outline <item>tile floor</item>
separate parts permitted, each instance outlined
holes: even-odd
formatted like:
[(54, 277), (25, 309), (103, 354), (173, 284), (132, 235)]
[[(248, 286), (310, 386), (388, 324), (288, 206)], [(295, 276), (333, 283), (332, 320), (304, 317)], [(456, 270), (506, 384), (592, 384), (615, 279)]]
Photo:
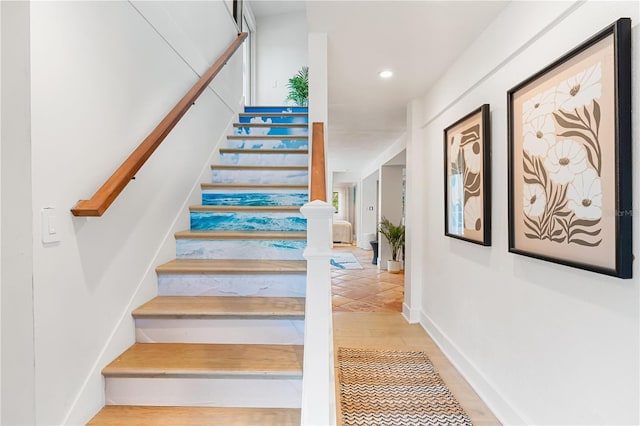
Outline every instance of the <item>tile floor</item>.
[(404, 298), (404, 273), (396, 274), (389, 273), (385, 270), (378, 270), (377, 265), (371, 264), (373, 251), (360, 249), (355, 246), (343, 245), (334, 245), (333, 251), (345, 251), (353, 253), (364, 269), (338, 269), (332, 268), (332, 303), (334, 312), (401, 312)]

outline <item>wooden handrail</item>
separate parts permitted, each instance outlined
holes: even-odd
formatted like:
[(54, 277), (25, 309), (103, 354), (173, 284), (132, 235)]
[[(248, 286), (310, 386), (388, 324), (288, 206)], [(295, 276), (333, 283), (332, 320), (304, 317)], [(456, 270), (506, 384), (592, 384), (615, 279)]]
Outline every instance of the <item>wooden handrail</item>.
[(187, 93), (175, 106), (101, 187), (96, 192), (89, 200), (81, 200), (70, 210), (74, 216), (101, 216), (113, 202), (170, 132), (194, 103), (239, 47), (247, 36), (247, 32), (241, 32), (211, 67), (207, 70)]
[(324, 123), (320, 122), (314, 122), (312, 126), (311, 175), (311, 192), (310, 201), (320, 200), (327, 202), (325, 160), (324, 139)]

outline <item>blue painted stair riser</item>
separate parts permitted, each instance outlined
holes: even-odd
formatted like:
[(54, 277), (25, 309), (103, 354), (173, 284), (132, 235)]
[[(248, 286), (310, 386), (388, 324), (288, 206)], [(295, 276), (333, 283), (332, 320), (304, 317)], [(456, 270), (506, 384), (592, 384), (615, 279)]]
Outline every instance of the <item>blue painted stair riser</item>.
[(200, 212), (196, 211), (190, 213), (191, 227), (192, 230), (217, 230), (240, 231), (306, 231), (307, 222), (303, 215), (298, 212)]
[(250, 240), (178, 240), (176, 245), (177, 249), (177, 257), (185, 259), (242, 259), (265, 260), (304, 260), (303, 253), (307, 244), (305, 240), (260, 240), (252, 239)]
[(276, 166), (280, 165), (293, 166), (308, 166), (308, 154), (304, 153), (296, 154), (279, 154), (270, 153), (266, 154), (254, 153), (223, 153), (220, 154), (220, 163), (224, 165), (272, 165)]
[(300, 128), (302, 127), (268, 127), (268, 124), (263, 127), (235, 127), (235, 135), (270, 136), (309, 136), (308, 127)]
[(202, 204), (207, 205), (230, 206), (301, 206), (308, 202), (308, 191), (298, 190), (276, 190), (272, 189), (261, 191), (253, 189), (246, 190), (236, 189), (226, 190), (222, 189), (214, 190), (203, 190), (202, 195)]
[(214, 169), (212, 172), (212, 183), (245, 184), (301, 184), (303, 185), (308, 184), (308, 170), (261, 170), (239, 169)]
[(239, 116), (239, 123), (261, 123), (290, 124), (294, 123), (297, 124), (308, 123), (308, 116), (289, 116), (284, 115), (280, 116)]
[(230, 139), (227, 144), (228, 148), (241, 149), (308, 149), (308, 140), (297, 140), (279, 139), (267, 140), (235, 139)]

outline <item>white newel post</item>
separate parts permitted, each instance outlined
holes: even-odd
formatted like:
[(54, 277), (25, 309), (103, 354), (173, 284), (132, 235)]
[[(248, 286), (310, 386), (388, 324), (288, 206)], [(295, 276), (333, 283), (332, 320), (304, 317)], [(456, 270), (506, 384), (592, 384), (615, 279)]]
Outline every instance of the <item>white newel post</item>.
[(334, 209), (330, 204), (318, 200), (305, 204), (300, 211), (307, 219), (307, 247), (304, 253), (307, 263), (307, 281), (305, 315), (305, 326), (301, 424), (305, 426), (336, 425), (335, 408), (335, 394), (334, 361), (332, 329), (331, 282), (330, 264), (332, 243), (332, 221)]

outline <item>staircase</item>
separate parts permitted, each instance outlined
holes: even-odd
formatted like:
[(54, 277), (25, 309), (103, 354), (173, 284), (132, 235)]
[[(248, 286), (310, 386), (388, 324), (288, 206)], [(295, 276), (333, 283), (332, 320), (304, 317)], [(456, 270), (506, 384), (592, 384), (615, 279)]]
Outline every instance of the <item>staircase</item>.
[(176, 233), (176, 259), (158, 267), (158, 296), (134, 311), (137, 342), (102, 370), (105, 378), (106, 405), (88, 424), (93, 425), (173, 425), (177, 424), (238, 425), (299, 425), (300, 421), (304, 326), (304, 299), (306, 291), (306, 262), (302, 256), (306, 243), (306, 221), (299, 208), (308, 201), (308, 136), (307, 109), (299, 107), (246, 107), (228, 140), (228, 146), (220, 150), (220, 164), (212, 165), (212, 181), (202, 184), (202, 204), (190, 207), (190, 229)]

